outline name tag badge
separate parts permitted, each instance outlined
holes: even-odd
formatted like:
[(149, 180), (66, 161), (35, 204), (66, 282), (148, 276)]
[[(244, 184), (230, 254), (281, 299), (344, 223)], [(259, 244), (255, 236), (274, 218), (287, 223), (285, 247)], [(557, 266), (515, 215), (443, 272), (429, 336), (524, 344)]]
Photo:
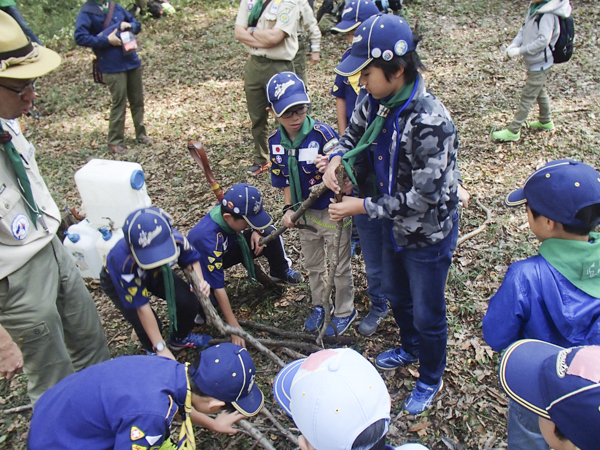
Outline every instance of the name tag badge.
[(271, 5), (269, 12), (271, 14), (276, 15), (280, 4), (281, 0), (274, 0)]
[(299, 154), (298, 161), (301, 162), (305, 162), (309, 164), (314, 164), (319, 150), (318, 148), (303, 148), (299, 149)]

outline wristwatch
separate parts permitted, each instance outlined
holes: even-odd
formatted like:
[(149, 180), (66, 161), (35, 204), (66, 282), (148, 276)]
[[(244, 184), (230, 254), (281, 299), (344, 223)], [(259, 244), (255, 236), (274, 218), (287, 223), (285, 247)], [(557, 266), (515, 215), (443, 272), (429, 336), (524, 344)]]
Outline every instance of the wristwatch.
[(166, 346), (166, 344), (164, 340), (159, 342), (154, 347), (156, 352), (160, 352), (164, 350)]

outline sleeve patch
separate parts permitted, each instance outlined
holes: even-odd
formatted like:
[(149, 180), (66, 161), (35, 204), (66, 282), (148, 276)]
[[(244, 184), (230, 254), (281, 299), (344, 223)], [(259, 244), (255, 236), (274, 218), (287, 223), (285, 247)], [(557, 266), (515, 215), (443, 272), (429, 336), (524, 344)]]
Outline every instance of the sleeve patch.
[(145, 433), (142, 430), (135, 426), (132, 426), (130, 430), (130, 439), (133, 440), (137, 440), (141, 439), (145, 437)]
[(137, 294), (138, 288), (139, 287), (130, 287), (126, 290), (133, 296), (135, 296)]

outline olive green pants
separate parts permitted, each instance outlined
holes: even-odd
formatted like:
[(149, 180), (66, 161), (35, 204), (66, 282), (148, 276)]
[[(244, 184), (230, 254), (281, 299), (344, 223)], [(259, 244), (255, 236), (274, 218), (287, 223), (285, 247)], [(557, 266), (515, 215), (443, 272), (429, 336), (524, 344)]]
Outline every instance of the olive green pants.
[(69, 254), (56, 236), (53, 240), (21, 268), (0, 281), (0, 322), (21, 350), (24, 362), (24, 371), (28, 379), (28, 394), (33, 404), (43, 393), (68, 375), (97, 363), (110, 359), (104, 332), (97, 313), (94, 302)]
[(108, 85), (112, 99), (112, 103), (109, 122), (108, 139), (108, 144), (113, 145), (124, 145), (125, 120), (127, 101), (129, 100), (130, 109), (135, 129), (136, 138), (141, 139), (146, 136), (146, 129), (144, 123), (144, 106), (142, 76), (142, 68), (140, 67), (132, 70), (114, 73), (103, 73), (103, 80)]
[(527, 118), (533, 103), (537, 101), (539, 108), (539, 121), (542, 123), (547, 123), (551, 121), (551, 110), (550, 101), (545, 85), (551, 68), (546, 70), (534, 71), (527, 71), (527, 76), (526, 83), (521, 94), (520, 102), (512, 123), (508, 126), (508, 130), (513, 133), (518, 133), (523, 123)]
[(268, 105), (266, 94), (266, 86), (271, 77), (280, 72), (287, 71), (293, 71), (293, 61), (273, 60), (263, 57), (255, 56), (251, 56), (245, 64), (244, 73), (244, 87), (246, 95), (248, 113), (249, 113), (252, 124), (252, 133), (255, 145), (254, 154), (254, 163), (264, 165), (268, 160), (268, 153), (267, 137), (269, 132), (268, 125), (268, 112), (266, 109)]
[(299, 47), (296, 55), (293, 61), (294, 70), (297, 75), (301, 78), (305, 85), (308, 91), (307, 68), (307, 50), (309, 45), (307, 36), (302, 35), (298, 36)]

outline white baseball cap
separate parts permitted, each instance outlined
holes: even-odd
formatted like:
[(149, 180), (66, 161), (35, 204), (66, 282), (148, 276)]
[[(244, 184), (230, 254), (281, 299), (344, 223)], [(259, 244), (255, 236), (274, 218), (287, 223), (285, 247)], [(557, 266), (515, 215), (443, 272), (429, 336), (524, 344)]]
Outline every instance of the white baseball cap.
[[(278, 373), (273, 386), (275, 399), (293, 420), (303, 435), (316, 450), (350, 450), (357, 437), (372, 424), (382, 419), (389, 421), (390, 417), (391, 401), (385, 383), (373, 365), (359, 353), (351, 349), (342, 348), (322, 350), (311, 355), (307, 358), (292, 362)], [(373, 444), (387, 433), (387, 425), (383, 433)]]

